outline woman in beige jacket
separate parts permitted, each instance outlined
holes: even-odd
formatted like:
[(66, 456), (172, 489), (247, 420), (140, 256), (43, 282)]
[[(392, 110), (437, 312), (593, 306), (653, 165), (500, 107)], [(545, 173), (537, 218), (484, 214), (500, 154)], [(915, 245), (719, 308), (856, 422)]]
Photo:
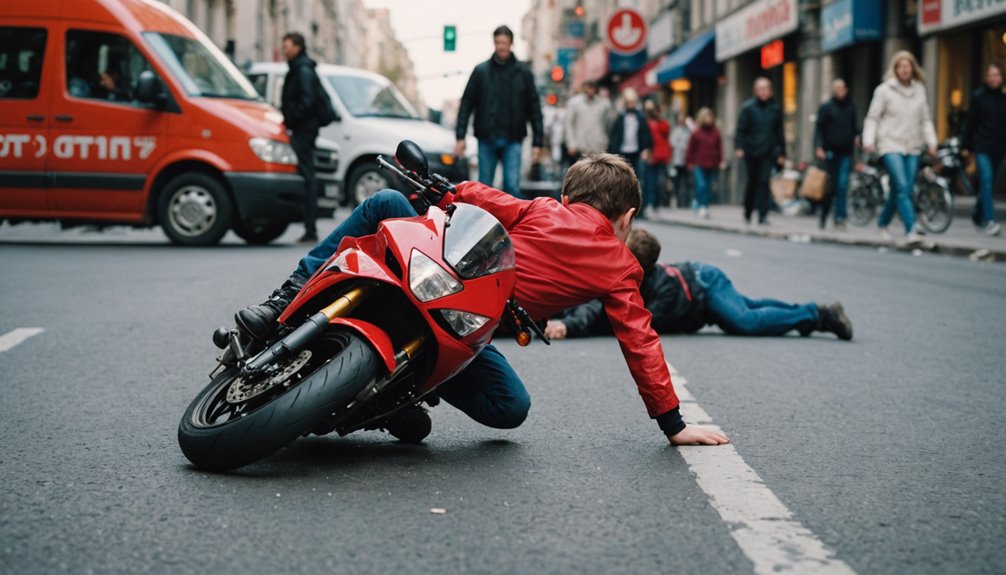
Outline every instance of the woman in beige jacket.
[(876, 88), (864, 123), (863, 138), (864, 149), (868, 153), (880, 153), (891, 182), (891, 188), (879, 219), (880, 234), (889, 240), (890, 236), (887, 228), (893, 217), (893, 212), (896, 205), (904, 225), (909, 241), (917, 241), (919, 232), (915, 225), (915, 215), (912, 200), (915, 179), (921, 152), (927, 149), (935, 157), (937, 141), (925, 92), (923, 73), (913, 55), (907, 51), (900, 51), (894, 54), (884, 82)]

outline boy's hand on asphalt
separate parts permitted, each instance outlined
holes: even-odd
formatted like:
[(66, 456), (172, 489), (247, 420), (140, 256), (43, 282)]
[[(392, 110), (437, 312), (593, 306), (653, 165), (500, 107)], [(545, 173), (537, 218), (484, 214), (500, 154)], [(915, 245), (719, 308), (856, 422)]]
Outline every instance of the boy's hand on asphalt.
[(554, 340), (558, 340), (565, 339), (567, 332), (567, 327), (562, 321), (556, 320), (549, 320), (546, 325), (544, 332), (547, 337)]
[(684, 429), (677, 434), (672, 436), (667, 436), (670, 443), (676, 446), (687, 445), (719, 445), (729, 443), (729, 439), (724, 435), (702, 427), (691, 425), (687, 425)]

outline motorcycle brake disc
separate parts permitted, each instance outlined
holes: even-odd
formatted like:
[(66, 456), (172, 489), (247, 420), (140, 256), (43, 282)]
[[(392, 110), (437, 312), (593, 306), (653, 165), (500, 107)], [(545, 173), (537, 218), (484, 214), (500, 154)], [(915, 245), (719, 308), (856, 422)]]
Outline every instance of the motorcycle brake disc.
[(307, 364), (313, 353), (309, 350), (304, 350), (279, 371), (267, 377), (251, 381), (247, 381), (242, 377), (235, 380), (230, 386), (227, 392), (226, 401), (232, 404), (242, 403), (260, 395), (273, 388), (285, 382)]

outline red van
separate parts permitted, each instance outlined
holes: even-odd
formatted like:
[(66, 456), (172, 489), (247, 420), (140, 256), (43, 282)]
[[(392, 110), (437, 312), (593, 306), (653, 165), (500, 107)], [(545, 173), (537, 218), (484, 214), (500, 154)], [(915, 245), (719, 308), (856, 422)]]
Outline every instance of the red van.
[(160, 225), (173, 242), (185, 245), (212, 245), (230, 229), (250, 243), (267, 243), (282, 234), (289, 222), (301, 218), (304, 188), (279, 112), (261, 100), (252, 86), (199, 29), (172, 9), (155, 0), (35, 0), (5, 3), (0, 15), (0, 221), (60, 220), (66, 223)]

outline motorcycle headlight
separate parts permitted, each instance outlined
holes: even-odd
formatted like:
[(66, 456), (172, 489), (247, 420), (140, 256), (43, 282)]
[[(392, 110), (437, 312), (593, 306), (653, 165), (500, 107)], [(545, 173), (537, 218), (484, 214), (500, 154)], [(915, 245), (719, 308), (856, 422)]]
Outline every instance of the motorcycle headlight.
[(474, 332), (486, 324), (490, 318), (476, 314), (455, 310), (446, 309), (438, 311), (441, 316), (449, 327), (460, 337), (464, 337)]
[(409, 279), (410, 289), (417, 299), (423, 302), (427, 302), (462, 291), (462, 285), (442, 267), (430, 258), (418, 250), (413, 250), (410, 260), (409, 269)]
[(278, 164), (297, 165), (297, 156), (293, 149), (289, 144), (282, 142), (259, 137), (256, 137), (249, 140), (249, 145), (258, 158), (265, 162)]

